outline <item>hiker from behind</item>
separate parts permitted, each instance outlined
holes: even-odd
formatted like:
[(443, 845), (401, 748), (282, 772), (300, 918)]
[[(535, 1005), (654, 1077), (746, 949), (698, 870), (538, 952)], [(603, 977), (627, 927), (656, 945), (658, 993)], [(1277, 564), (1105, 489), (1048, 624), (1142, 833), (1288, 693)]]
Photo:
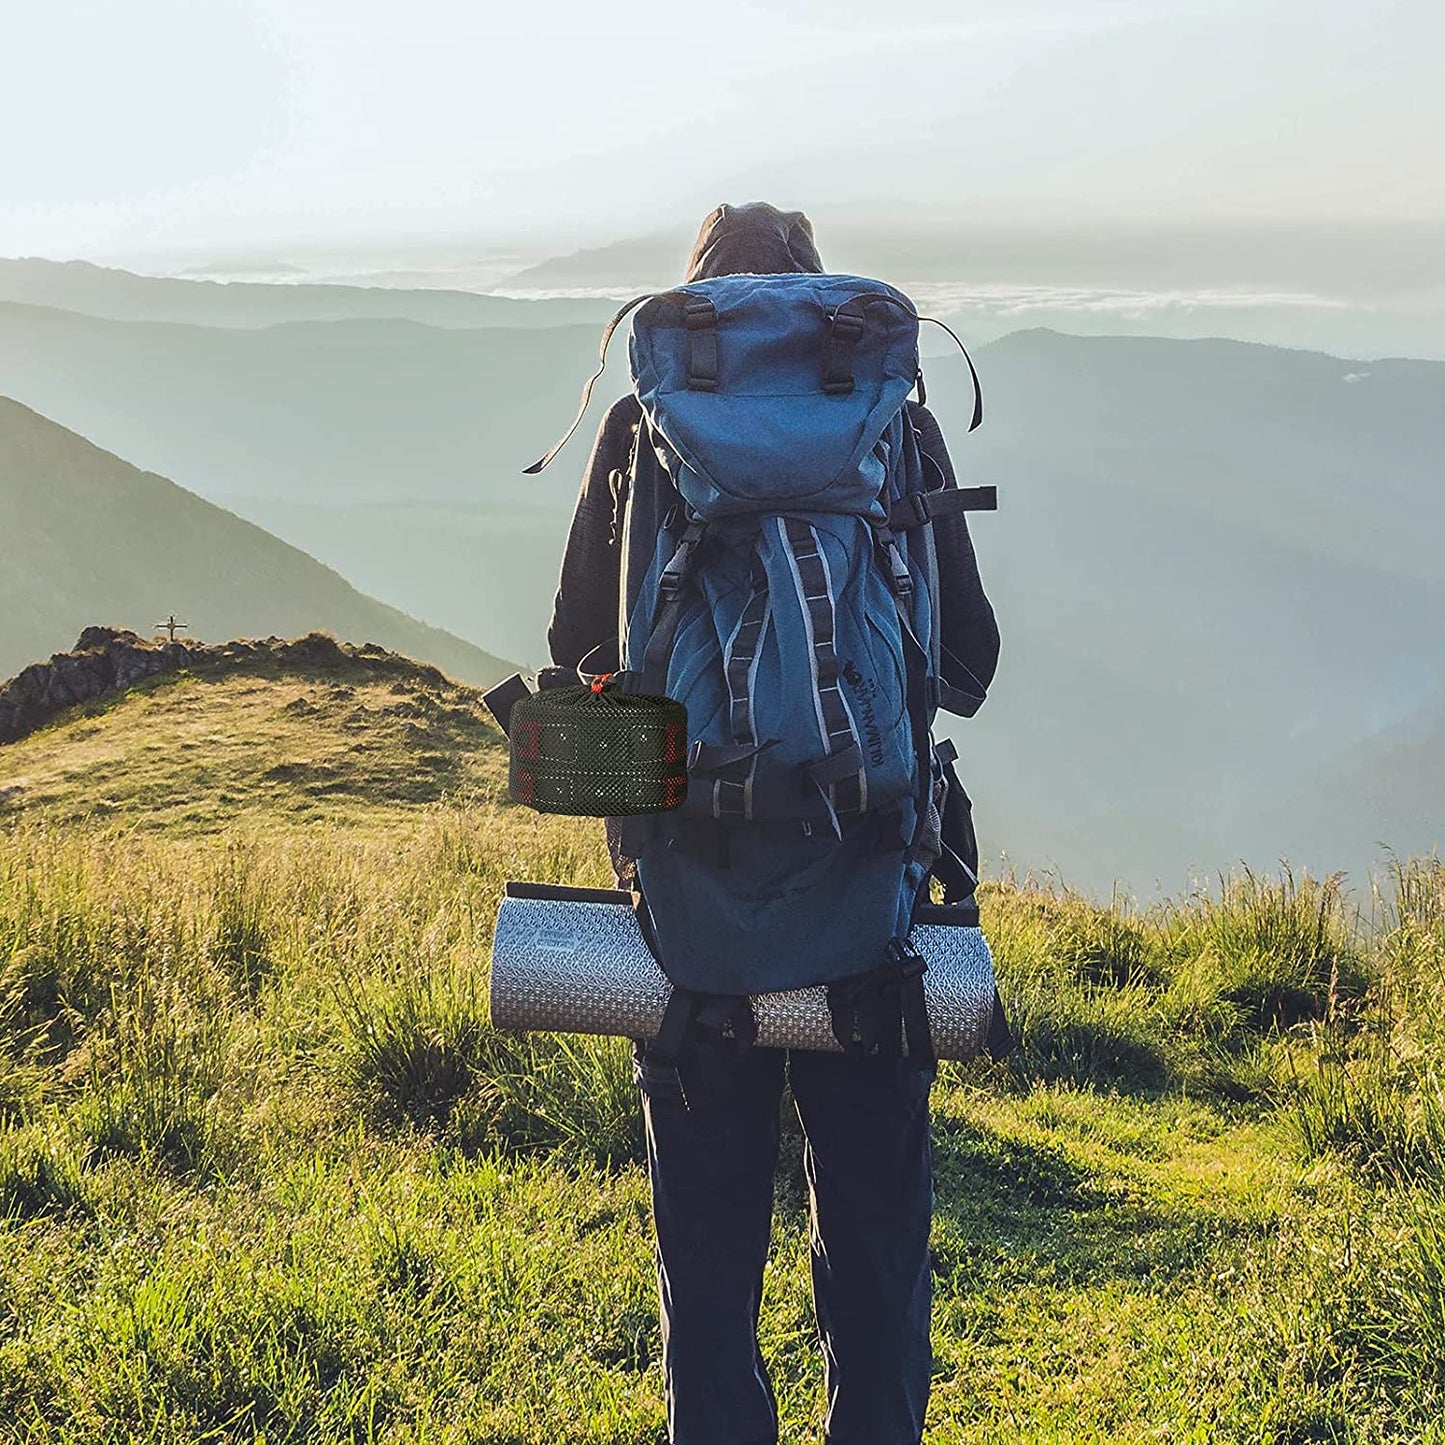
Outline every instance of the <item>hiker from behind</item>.
[[(633, 344), (634, 392), (610, 407), (595, 438), (567, 544), (548, 642), (557, 669), (640, 674), (638, 691), (667, 692), (687, 704), (693, 737), (687, 804), (676, 812), (606, 823), (618, 884), (642, 891), (674, 1003), (660, 1039), (635, 1045), (655, 1221), (669, 1436), (674, 1445), (774, 1445), (778, 1411), (757, 1337), (785, 1084), (801, 1121), (811, 1212), (812, 1283), (827, 1386), (826, 1438), (835, 1445), (919, 1445), (930, 1384), (931, 1051), (900, 1015), (898, 962), (883, 966), (938, 858), (940, 769), (927, 734), (935, 705), (973, 713), (994, 676), (999, 642), (962, 511), (941, 504), (932, 518), (882, 515), (878, 502), (905, 472), (936, 497), (957, 486), (937, 421), (912, 392), (917, 320), (900, 292), (825, 274), (807, 217), (763, 204), (718, 207), (702, 224), (685, 279), (712, 285), (655, 299), (639, 312)], [(812, 984), (883, 979), (851, 997), (893, 1014), (848, 1037), (882, 1044), (831, 1052), (750, 1047), (748, 995)]]

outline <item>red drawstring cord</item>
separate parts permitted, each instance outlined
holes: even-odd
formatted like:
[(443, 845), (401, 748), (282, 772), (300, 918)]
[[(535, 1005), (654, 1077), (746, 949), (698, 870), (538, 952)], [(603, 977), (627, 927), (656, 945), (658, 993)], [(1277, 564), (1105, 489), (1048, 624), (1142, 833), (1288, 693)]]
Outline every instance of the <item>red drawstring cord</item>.
[(610, 672), (602, 675), (591, 682), (590, 687), (593, 694), (600, 694), (603, 690), (604, 685), (614, 674)]

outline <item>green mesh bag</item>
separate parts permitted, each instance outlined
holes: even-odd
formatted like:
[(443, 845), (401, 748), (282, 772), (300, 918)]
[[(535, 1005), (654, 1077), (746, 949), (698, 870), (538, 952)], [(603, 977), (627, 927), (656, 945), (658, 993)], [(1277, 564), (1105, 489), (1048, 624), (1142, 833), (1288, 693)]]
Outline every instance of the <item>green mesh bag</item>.
[(509, 719), (510, 764), (509, 793), (513, 800), (543, 812), (585, 816), (618, 816), (666, 811), (682, 805), (687, 791), (687, 714), (684, 705), (666, 696), (627, 693), (608, 685), (605, 677), (589, 685), (545, 690), (516, 701)]

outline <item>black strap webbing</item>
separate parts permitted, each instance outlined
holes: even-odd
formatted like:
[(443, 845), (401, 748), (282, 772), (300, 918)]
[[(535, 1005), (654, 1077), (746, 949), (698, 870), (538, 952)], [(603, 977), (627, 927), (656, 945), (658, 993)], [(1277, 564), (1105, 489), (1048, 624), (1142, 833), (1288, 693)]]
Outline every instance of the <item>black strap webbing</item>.
[(696, 552), (706, 533), (706, 522), (695, 521), (688, 524), (678, 545), (660, 577), (656, 611), (651, 632), (644, 656), (640, 690), (659, 692), (665, 691), (667, 669), (680, 621), (685, 598), (684, 586), (691, 571)]
[(510, 716), (513, 706), (523, 698), (531, 695), (531, 690), (519, 673), (515, 673), (483, 694), (482, 699), (505, 736), (509, 731)]
[(805, 770), (814, 783), (823, 788), (854, 778), (863, 766), (862, 751), (857, 741), (853, 740), (842, 745), (823, 758), (809, 765)]
[(1013, 1034), (1007, 1020), (998, 988), (995, 986), (993, 1006), (988, 1033), (986, 1039), (986, 1046), (991, 1057), (995, 1062), (999, 1061), (1016, 1047), (1018, 1041)]
[(846, 1054), (901, 1057), (906, 1038), (908, 1059), (924, 1066), (937, 1062), (928, 1017), (923, 977), (927, 970), (926, 960), (906, 938), (894, 938), (888, 946), (886, 962), (876, 970), (828, 984), (826, 994), (834, 1035)]
[(831, 322), (828, 337), (824, 345), (822, 364), (822, 390), (828, 395), (843, 395), (851, 393), (854, 388), (853, 364), (856, 350), (866, 325), (863, 297), (855, 297), (838, 309)]
[(928, 492), (909, 493), (892, 504), (889, 510), (888, 525), (894, 531), (911, 529), (927, 524), (938, 518), (968, 511), (997, 510), (997, 488), (993, 486), (951, 487)]
[(689, 340), (688, 371), (688, 389), (715, 392), (718, 388), (720, 372), (717, 332), (717, 313), (713, 302), (705, 296), (688, 295), (683, 305), (683, 317)]
[(958, 335), (945, 323), (935, 317), (919, 316), (919, 321), (935, 324), (945, 331), (953, 340), (963, 355), (969, 370), (974, 393), (974, 408), (968, 431), (976, 430), (983, 422), (983, 405), (981, 385), (972, 357)]
[(978, 881), (977, 874), (948, 844), (941, 844), (938, 858), (934, 862), (930, 871), (942, 884), (944, 892), (943, 904), (962, 904), (975, 896)]
[(903, 1027), (907, 1040), (909, 1060), (913, 1063), (926, 1066), (936, 1063), (936, 1054), (932, 1040), (923, 981), (923, 971), (905, 973), (902, 980), (900, 997)]
[(641, 936), (655, 962), (662, 968), (661, 955), (649, 907), (640, 888), (635, 888), (631, 890), (632, 905)]
[(674, 1066), (684, 1107), (690, 1111), (694, 1105), (687, 1091), (687, 1058), (690, 1044), (700, 1035), (706, 1038), (708, 1046), (739, 1062), (755, 1044), (757, 1027), (751, 999), (745, 995), (713, 995), (673, 986), (653, 1047), (656, 1052)]
[(694, 741), (689, 749), (687, 766), (690, 774), (703, 775), (714, 775), (743, 761), (749, 761), (760, 753), (776, 745), (779, 740), (771, 739), (760, 743), (743, 743), (732, 745), (717, 745)]
[(658, 1053), (675, 1063), (680, 1058), (686, 1042), (688, 1031), (699, 1001), (697, 995), (689, 990), (673, 987), (654, 1043)]
[(935, 707), (961, 717), (972, 717), (977, 713), (985, 700), (984, 696), (948, 683), (938, 678), (929, 679), (929, 688)]

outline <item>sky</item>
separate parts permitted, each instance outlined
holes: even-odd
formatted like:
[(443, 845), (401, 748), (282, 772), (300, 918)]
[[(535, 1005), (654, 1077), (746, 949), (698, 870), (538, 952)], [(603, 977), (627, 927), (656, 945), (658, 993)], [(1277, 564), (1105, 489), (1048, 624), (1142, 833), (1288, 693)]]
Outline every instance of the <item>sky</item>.
[(693, 219), (719, 200), (757, 199), (904, 223), (1213, 221), (1384, 224), (1445, 222), (1445, 89), (1439, 83), (1445, 8), (1432, 0), (1084, 0), (911, 0), (903, 6), (853, 0), (753, 0), (706, 7), (655, 0), (537, 0), (525, 6), (451, 0), (1, 0), (0, 254), (103, 258), (128, 251), (227, 249), (469, 235), (587, 245)]

